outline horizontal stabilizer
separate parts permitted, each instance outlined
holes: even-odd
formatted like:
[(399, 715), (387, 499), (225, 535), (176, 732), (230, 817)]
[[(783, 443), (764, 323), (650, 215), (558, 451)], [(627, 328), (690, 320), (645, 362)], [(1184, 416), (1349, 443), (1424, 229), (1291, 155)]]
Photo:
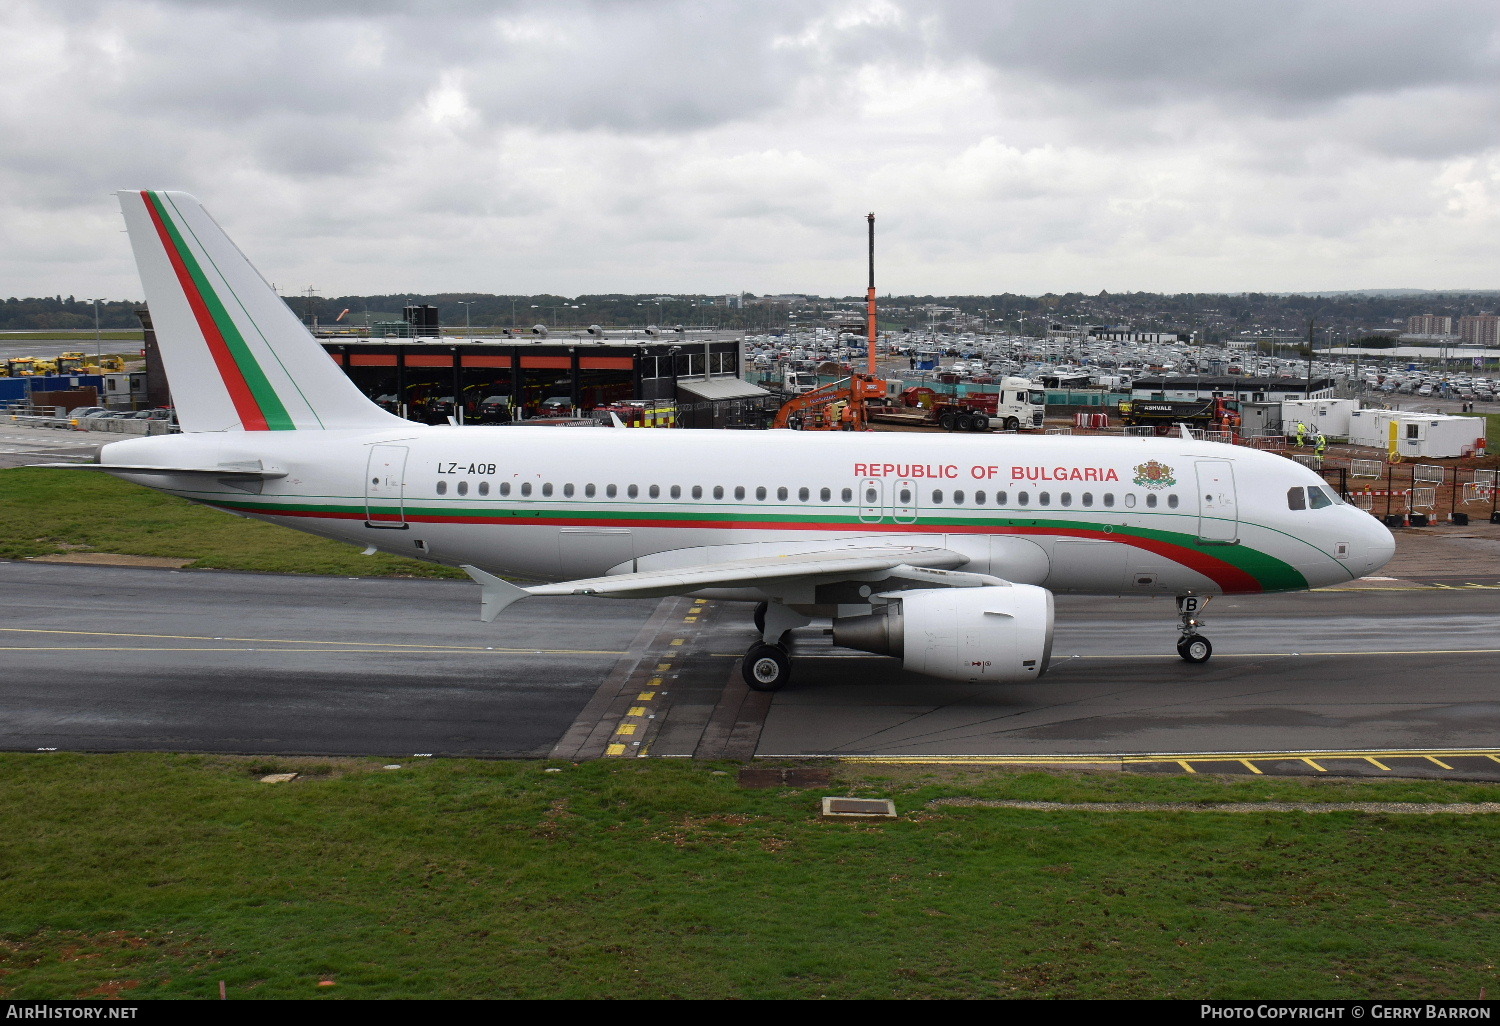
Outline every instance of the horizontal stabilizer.
[(193, 467), (152, 465), (51, 463), (32, 465), (41, 467), (138, 474), (157, 474), (204, 475), (222, 478), (277, 479), (287, 477), (287, 471), (277, 468), (260, 466), (258, 461), (229, 463), (210, 467), (199, 466)]

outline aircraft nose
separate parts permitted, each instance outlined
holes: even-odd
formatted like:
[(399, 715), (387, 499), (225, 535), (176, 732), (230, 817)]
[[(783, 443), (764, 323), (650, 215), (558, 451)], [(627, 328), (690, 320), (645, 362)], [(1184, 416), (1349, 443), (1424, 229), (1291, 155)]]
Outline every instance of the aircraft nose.
[(1381, 521), (1369, 515), (1363, 516), (1367, 522), (1365, 536), (1362, 540), (1363, 554), (1367, 562), (1365, 573), (1369, 574), (1384, 567), (1394, 556), (1396, 547), (1394, 535)]

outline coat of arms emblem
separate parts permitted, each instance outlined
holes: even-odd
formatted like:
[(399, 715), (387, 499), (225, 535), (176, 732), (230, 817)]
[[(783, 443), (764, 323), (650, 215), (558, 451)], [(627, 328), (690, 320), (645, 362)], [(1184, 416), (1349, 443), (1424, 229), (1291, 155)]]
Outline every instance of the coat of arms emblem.
[(1176, 484), (1172, 468), (1154, 460), (1150, 460), (1134, 468), (1135, 476), (1133, 484), (1150, 489), (1158, 489), (1170, 487)]

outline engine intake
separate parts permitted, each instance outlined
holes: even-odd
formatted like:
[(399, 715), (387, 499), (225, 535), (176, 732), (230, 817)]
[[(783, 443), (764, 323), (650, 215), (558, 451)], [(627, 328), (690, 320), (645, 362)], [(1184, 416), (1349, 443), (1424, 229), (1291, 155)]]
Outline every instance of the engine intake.
[(968, 682), (1013, 682), (1038, 679), (1047, 671), (1051, 651), (1054, 613), (1052, 593), (1038, 586), (1012, 585), (906, 591), (891, 595), (888, 604), (869, 615), (834, 619), (833, 640), (839, 646), (900, 658), (905, 668), (931, 677)]

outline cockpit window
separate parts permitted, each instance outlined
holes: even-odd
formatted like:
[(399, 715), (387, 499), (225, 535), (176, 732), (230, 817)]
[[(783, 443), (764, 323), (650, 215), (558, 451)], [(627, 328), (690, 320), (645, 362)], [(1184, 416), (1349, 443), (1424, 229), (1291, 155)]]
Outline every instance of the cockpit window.
[(1291, 510), (1302, 510), (1306, 509), (1306, 503), (1304, 489), (1300, 486), (1289, 489), (1288, 494), (1288, 505)]
[(1334, 504), (1334, 500), (1325, 487), (1309, 486), (1307, 489), (1310, 508), (1315, 509), (1325, 508)]

